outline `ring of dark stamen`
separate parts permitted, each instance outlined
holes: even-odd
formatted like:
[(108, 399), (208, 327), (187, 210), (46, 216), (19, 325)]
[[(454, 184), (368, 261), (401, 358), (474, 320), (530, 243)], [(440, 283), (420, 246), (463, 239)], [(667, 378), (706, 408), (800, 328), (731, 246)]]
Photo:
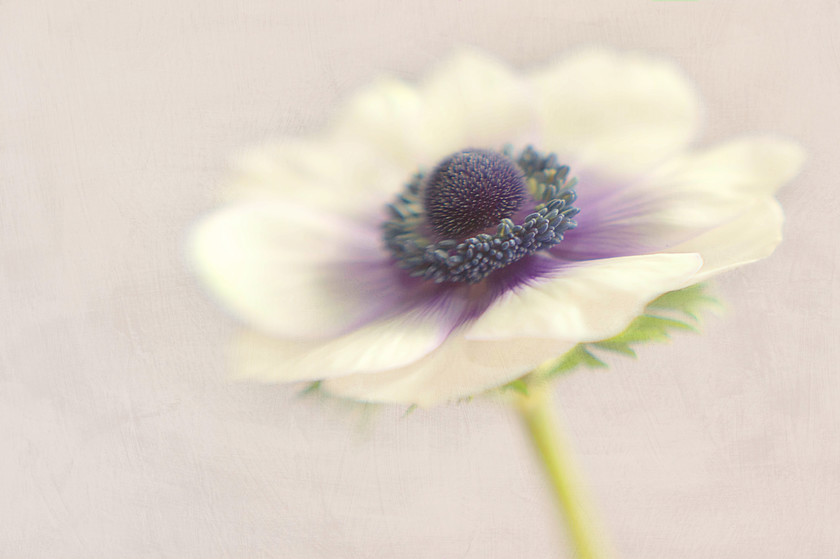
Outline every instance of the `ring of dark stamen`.
[[(562, 241), (564, 233), (577, 225), (573, 218), (580, 210), (572, 205), (576, 199), (574, 188), (577, 180), (568, 177), (569, 167), (559, 164), (554, 153), (544, 156), (529, 146), (516, 158), (516, 163), (525, 175), (529, 193), (537, 204), (532, 213), (525, 217), (520, 225), (507, 218), (501, 220), (494, 234), (479, 234), (462, 241), (447, 239), (431, 243), (421, 232), (424, 220), (421, 192), (426, 176), (420, 172), (411, 179), (395, 202), (387, 206), (390, 219), (383, 224), (385, 243), (400, 267), (407, 270), (410, 276), (431, 280), (437, 283), (450, 282), (478, 283), (492, 273), (540, 250), (552, 247)], [(511, 158), (511, 149), (507, 146), (502, 152)]]

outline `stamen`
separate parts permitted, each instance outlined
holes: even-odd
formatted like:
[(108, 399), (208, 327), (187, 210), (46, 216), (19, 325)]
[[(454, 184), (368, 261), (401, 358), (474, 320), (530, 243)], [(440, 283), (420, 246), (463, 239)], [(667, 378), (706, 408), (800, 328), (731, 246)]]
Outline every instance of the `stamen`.
[[(572, 218), (580, 211), (571, 205), (576, 200), (575, 179), (567, 180), (569, 168), (558, 164), (554, 154), (543, 157), (529, 145), (516, 160), (514, 173), (501, 165), (501, 178), (490, 184), (497, 188), (487, 195), (499, 204), (492, 208), (480, 194), (483, 187), (465, 184), (468, 176), (485, 178), (487, 169), (496, 166), (500, 158), (510, 161), (511, 151), (508, 147), (501, 154), (472, 150), (451, 156), (438, 166), (427, 181), (421, 172), (413, 177), (395, 203), (387, 205), (391, 218), (383, 225), (385, 242), (399, 266), (409, 271), (409, 275), (438, 282), (459, 282), (478, 283), (494, 271), (562, 241), (564, 233), (578, 225)], [(493, 164), (467, 162), (465, 166), (481, 171), (470, 175), (469, 171), (451, 172), (452, 161), (467, 153), (471, 159), (477, 152)], [(534, 204), (533, 211), (517, 224), (510, 218), (527, 203)], [(450, 237), (432, 243), (423, 232), (429, 229), (435, 233), (448, 232)], [(522, 178), (522, 190), (513, 180), (519, 172)], [(466, 231), (474, 235), (461, 241), (457, 238)], [(463, 224), (455, 221), (455, 215), (465, 216)], [(466, 206), (455, 210), (450, 206), (456, 202)], [(494, 226), (495, 232), (474, 233)], [(447, 180), (437, 179), (435, 173), (446, 175)], [(432, 205), (437, 213), (436, 222), (431, 215)], [(469, 203), (475, 203), (478, 209), (473, 211)]]

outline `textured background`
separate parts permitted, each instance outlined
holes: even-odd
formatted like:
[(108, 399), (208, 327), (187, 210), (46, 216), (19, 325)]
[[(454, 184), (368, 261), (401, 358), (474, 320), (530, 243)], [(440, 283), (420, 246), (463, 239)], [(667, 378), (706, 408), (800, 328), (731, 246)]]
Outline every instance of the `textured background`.
[(589, 0), (572, 3), (487, 1), (389, 2), (200, 0), (131, 2), (6, 0), (0, 3), (0, 325), (0, 557), (248, 558), (464, 558), (555, 557), (561, 545), (547, 492), (514, 416), (489, 401), (413, 413), (387, 407), (371, 418), (296, 397), (293, 388), (228, 383), (223, 370), (222, 347), (236, 326), (199, 291), (183, 262), (183, 232), (210, 206), (230, 154), (247, 145), (319, 129), (347, 93), (384, 71), (413, 79), (460, 43), (476, 45), (520, 67), (547, 61), (569, 46), (591, 43), (646, 50), (675, 59), (694, 78), (708, 105), (704, 143), (751, 131), (773, 131), (801, 140), (811, 155), (804, 173), (780, 195), (787, 214), (786, 241), (772, 258), (720, 278), (717, 289), (730, 302), (727, 316), (709, 319), (705, 336), (681, 335), (670, 345), (644, 347), (638, 362), (622, 361), (610, 372), (577, 374), (556, 384), (556, 394), (609, 530), (624, 558), (836, 558), (840, 552), (840, 465), (838, 352), (837, 133), (840, 128), (839, 2)]

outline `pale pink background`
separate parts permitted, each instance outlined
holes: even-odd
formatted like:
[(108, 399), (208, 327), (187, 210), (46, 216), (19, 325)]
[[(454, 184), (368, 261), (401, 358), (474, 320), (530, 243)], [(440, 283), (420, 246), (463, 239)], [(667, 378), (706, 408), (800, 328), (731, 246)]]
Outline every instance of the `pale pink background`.
[(293, 389), (228, 383), (221, 354), (234, 325), (199, 290), (183, 263), (183, 232), (210, 206), (230, 154), (247, 145), (319, 129), (348, 92), (386, 70), (412, 80), (460, 43), (476, 45), (520, 67), (550, 60), (569, 46), (592, 43), (639, 49), (673, 58), (694, 78), (707, 103), (706, 142), (743, 132), (772, 131), (800, 140), (811, 154), (806, 170), (780, 196), (787, 213), (786, 241), (771, 259), (722, 277), (717, 287), (729, 302), (728, 316), (709, 319), (705, 336), (680, 335), (671, 345), (646, 347), (637, 362), (623, 360), (612, 372), (582, 373), (557, 383), (556, 394), (615, 545), (626, 559), (840, 557), (840, 438), (838, 434), (838, 215), (840, 103), (840, 4), (834, 0), (784, 1), (755, 0), (522, 2), (492, 1), (387, 2), (207, 0), (129, 2), (7, 0), (0, 3), (0, 329), (0, 556), (12, 558), (484, 558), (557, 557), (561, 548), (548, 495), (513, 415), (489, 402), (403, 414), (391, 407), (367, 419), (339, 407), (298, 400)]

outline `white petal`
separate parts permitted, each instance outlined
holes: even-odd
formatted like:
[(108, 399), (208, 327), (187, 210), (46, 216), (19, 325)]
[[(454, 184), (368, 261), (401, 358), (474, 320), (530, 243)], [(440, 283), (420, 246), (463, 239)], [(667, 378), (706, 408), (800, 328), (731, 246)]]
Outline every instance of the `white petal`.
[(570, 158), (574, 165), (586, 167), (597, 167), (603, 171), (617, 174), (636, 173), (682, 149), (691, 141), (699, 125), (699, 103), (696, 92), (681, 72), (669, 63), (632, 53), (619, 53), (595, 49), (573, 55), (534, 75), (534, 82), (538, 93), (540, 114), (545, 127), (544, 147)]
[(303, 380), (315, 380), (356, 373), (369, 373), (400, 368), (421, 358), (439, 346), (454, 327), (451, 314), (440, 312), (425, 312), (418, 310), (374, 321), (347, 334), (333, 339), (318, 341), (281, 340), (250, 331), (245, 332), (237, 339), (232, 351), (233, 369), (237, 377), (269, 382), (285, 382)]
[(277, 200), (305, 205), (350, 216), (368, 216), (379, 211), (386, 200), (400, 190), (407, 177), (406, 173), (380, 154), (358, 143), (335, 140), (290, 140), (247, 151), (236, 160), (234, 174), (224, 191), (224, 199), (228, 202), (240, 202), (248, 200)]
[(674, 193), (674, 199), (684, 194), (702, 193), (712, 197), (712, 201), (718, 205), (739, 198), (771, 195), (779, 188), (798, 174), (805, 160), (804, 150), (798, 145), (785, 139), (761, 136), (735, 139), (706, 150), (690, 153), (674, 158), (658, 168), (645, 180), (643, 188)]
[(774, 199), (766, 197), (754, 201), (742, 214), (716, 229), (676, 246), (672, 250), (676, 252), (692, 251), (701, 254), (704, 262), (703, 267), (693, 279), (694, 282), (704, 281), (715, 274), (768, 257), (782, 240), (783, 213), (780, 206)]
[(454, 151), (470, 147), (498, 149), (507, 143), (519, 144), (526, 138), (532, 137), (537, 132), (537, 116), (533, 103), (532, 93), (527, 89), (525, 81), (516, 76), (508, 67), (489, 57), (474, 51), (464, 51), (452, 57), (431, 74), (422, 91), (427, 110), (428, 126), (434, 131), (434, 139), (441, 135), (449, 140), (448, 145), (439, 145), (437, 140), (429, 149), (434, 162)]
[(298, 205), (263, 202), (233, 206), (211, 215), (197, 224), (190, 239), (189, 255), (200, 276), (228, 309), (245, 322), (262, 331), (284, 337), (323, 337), (343, 331), (370, 316), (378, 303), (387, 304), (391, 295), (391, 269), (379, 247), (379, 234), (376, 228), (365, 229), (336, 216), (328, 217)]
[(439, 67), (417, 88), (395, 79), (382, 79), (353, 98), (334, 130), (334, 137), (369, 142), (401, 164), (406, 172), (415, 172), (418, 166), (432, 166), (445, 155), (469, 147), (500, 148), (504, 144), (532, 134), (535, 128), (535, 114), (524, 82), (506, 67), (493, 59), (473, 51), (465, 51), (450, 58)]
[(558, 277), (530, 287), (510, 292), (499, 299), (469, 327), (465, 334), (468, 339), (502, 339), (516, 337), (549, 338), (578, 342), (603, 340), (619, 333), (641, 312), (649, 301), (666, 292), (685, 286), (703, 262), (697, 254), (653, 254), (578, 263), (563, 270)]
[(710, 149), (690, 153), (671, 159), (642, 178), (623, 185), (582, 174), (578, 205), (583, 210), (577, 219), (579, 225), (553, 253), (575, 259), (666, 251), (671, 252), (696, 252), (678, 248), (686, 241), (729, 222), (749, 209), (758, 198), (768, 197), (798, 172), (804, 159), (802, 148), (790, 142), (766, 137), (736, 139)]
[(381, 78), (354, 96), (340, 117), (333, 132), (335, 137), (349, 141), (365, 142), (379, 149), (388, 157), (402, 166), (406, 173), (416, 170), (418, 155), (424, 151), (424, 146), (432, 142), (424, 123), (424, 105), (420, 93), (412, 86), (399, 80), (390, 78)]
[(321, 386), (333, 395), (369, 402), (383, 402), (415, 404), (425, 407), (477, 394), (502, 385), (519, 377), (552, 358), (558, 357), (573, 347), (573, 343), (555, 340), (535, 339), (513, 339), (494, 341), (473, 341), (454, 335), (447, 339), (441, 347), (420, 361), (396, 370), (370, 374), (357, 374), (328, 380)]

